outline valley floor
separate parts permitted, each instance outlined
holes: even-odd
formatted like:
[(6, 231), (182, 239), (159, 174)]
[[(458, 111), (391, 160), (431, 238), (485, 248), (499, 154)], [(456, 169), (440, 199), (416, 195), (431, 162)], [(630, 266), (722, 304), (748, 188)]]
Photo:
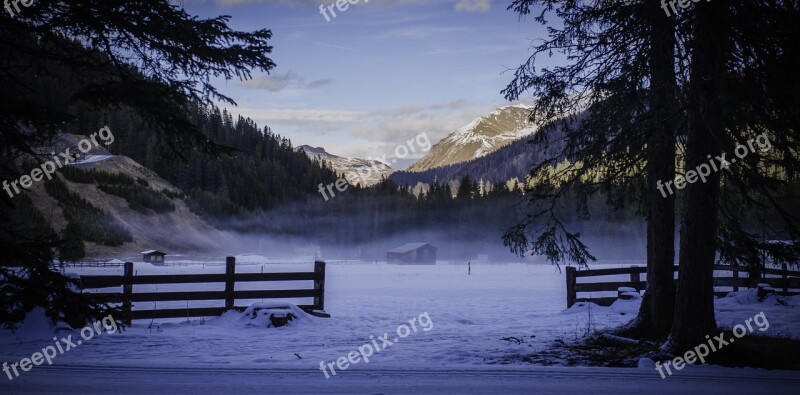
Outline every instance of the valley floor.
[[(658, 392), (691, 391), (724, 386), (726, 393), (760, 393), (763, 385), (777, 392), (800, 383), (800, 373), (701, 366), (691, 366), (663, 380), (651, 366), (635, 369), (539, 367), (522, 363), (508, 364), (509, 357), (544, 350), (556, 340), (571, 341), (581, 339), (589, 330), (620, 325), (635, 317), (639, 301), (620, 301), (608, 308), (585, 303), (566, 310), (564, 276), (551, 266), (518, 264), (472, 265), (471, 276), (463, 265), (410, 266), (329, 263), (327, 268), (326, 309), (332, 318), (304, 318), (284, 327), (266, 329), (235, 313), (207, 320), (137, 321), (122, 333), (103, 334), (55, 358), (52, 367), (37, 366), (12, 381), (0, 378), (0, 393), (45, 393), (61, 384), (60, 393), (99, 393), (118, 384), (140, 393), (213, 393), (240, 386), (241, 392), (284, 393), (553, 393), (568, 389), (606, 393), (646, 389)], [(790, 298), (785, 306), (771, 298), (759, 303), (752, 292), (743, 291), (732, 297), (717, 300), (717, 321), (728, 328), (764, 311), (770, 327), (760, 335), (800, 337), (800, 316), (797, 312), (798, 298)], [(40, 317), (33, 316), (15, 334), (0, 332), (0, 361), (16, 362), (53, 343), (53, 333)], [(387, 333), (392, 344), (372, 356), (368, 363), (361, 361), (327, 379), (319, 364), (334, 362)], [(166, 273), (222, 273), (225, 267), (204, 265), (165, 267), (137, 264), (137, 274)], [(256, 264), (237, 266), (237, 272), (311, 271), (311, 263), (292, 264)], [(415, 318), (417, 329), (398, 339), (397, 328)], [(94, 274), (117, 274), (122, 268), (89, 268), (75, 271)], [(291, 289), (299, 284), (283, 284)], [(163, 285), (158, 291), (171, 290)]]

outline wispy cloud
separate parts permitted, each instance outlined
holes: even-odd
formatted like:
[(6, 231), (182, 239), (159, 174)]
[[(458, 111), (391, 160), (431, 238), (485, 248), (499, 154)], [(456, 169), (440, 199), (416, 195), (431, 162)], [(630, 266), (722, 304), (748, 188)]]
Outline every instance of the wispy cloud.
[(250, 80), (243, 81), (238, 83), (241, 87), (252, 89), (260, 89), (272, 92), (279, 92), (288, 89), (315, 89), (330, 85), (334, 82), (329, 79), (322, 79), (306, 82), (305, 78), (297, 75), (290, 71), (282, 74), (268, 75), (259, 75)]
[(425, 38), (450, 33), (466, 31), (467, 27), (450, 27), (428, 26), (414, 26), (412, 27), (389, 30), (375, 37), (380, 39), (391, 38)]
[(463, 99), (456, 100), (444, 103), (424, 104), (411, 104), (392, 108), (373, 111), (369, 113), (371, 116), (378, 117), (391, 117), (406, 116), (430, 110), (454, 110), (466, 107), (469, 103), (467, 100)]
[(323, 47), (336, 49), (350, 51), (354, 52), (358, 52), (359, 50), (354, 48), (343, 46), (336, 44), (327, 43), (323, 42), (309, 40), (305, 40), (306, 42)]
[(307, 89), (315, 89), (319, 88), (333, 84), (333, 80), (329, 79), (319, 79), (321, 80), (316, 80), (308, 83), (305, 87)]
[(237, 111), (259, 122), (263, 122), (267, 124), (277, 123), (288, 124), (307, 124), (334, 123), (355, 122), (363, 118), (365, 112), (343, 110), (323, 109), (269, 109), (265, 110), (246, 108), (242, 108)]
[[(292, 141), (298, 144), (322, 145), (329, 151), (341, 156), (364, 157), (384, 153), (391, 154), (397, 146), (404, 144), (424, 131), (434, 143), (454, 130), (487, 113), (495, 108), (494, 106), (477, 105), (466, 99), (457, 99), (448, 102), (430, 103), (414, 103), (368, 111), (360, 111), (323, 108), (282, 108), (274, 109), (236, 108), (237, 112), (256, 121), (260, 125), (266, 125), (283, 134), (291, 137)], [(409, 159), (421, 157), (422, 151), (409, 155)]]

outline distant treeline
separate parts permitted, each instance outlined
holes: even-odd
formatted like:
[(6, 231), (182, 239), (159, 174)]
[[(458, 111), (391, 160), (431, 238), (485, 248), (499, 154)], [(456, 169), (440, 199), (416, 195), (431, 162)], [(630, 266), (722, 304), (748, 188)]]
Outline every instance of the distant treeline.
[[(438, 182), (431, 185), (429, 190), (416, 197), (407, 186), (398, 185), (389, 180), (365, 190), (348, 190), (326, 201), (321, 196), (260, 215), (232, 217), (217, 222), (217, 226), (249, 233), (264, 233), (319, 242), (328, 257), (334, 254), (340, 258), (383, 259), (385, 252), (382, 248), (386, 243), (419, 242), (431, 242), (442, 250), (443, 256), (468, 258), (491, 251), (509, 252), (502, 244), (501, 236), (523, 212), (520, 204), (525, 198), (518, 186), (499, 183), (488, 189), (468, 177), (464, 177), (452, 187)], [(622, 245), (644, 237), (635, 206), (616, 211), (608, 207), (601, 196), (589, 202), (597, 215), (592, 222), (581, 226), (585, 235), (599, 239), (598, 248), (613, 244)], [(580, 222), (579, 213), (570, 205), (561, 209), (575, 224)], [(634, 256), (637, 252), (623, 250), (624, 257)]]

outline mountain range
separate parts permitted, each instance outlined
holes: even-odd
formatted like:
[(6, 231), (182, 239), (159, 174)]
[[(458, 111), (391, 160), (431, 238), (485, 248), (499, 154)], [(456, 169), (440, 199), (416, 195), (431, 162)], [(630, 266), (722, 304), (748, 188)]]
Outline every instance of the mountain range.
[[(536, 152), (527, 147), (526, 140), (537, 130), (529, 121), (531, 107), (524, 104), (515, 104), (499, 108), (484, 116), (477, 118), (466, 125), (453, 131), (437, 143), (419, 160), (404, 171), (396, 171), (386, 164), (373, 160), (337, 156), (329, 153), (324, 148), (305, 145), (296, 148), (302, 150), (311, 158), (324, 162), (338, 173), (343, 174), (351, 184), (359, 183), (363, 186), (375, 185), (383, 178), (388, 178), (400, 184), (413, 186), (420, 182), (430, 184), (435, 179), (445, 182), (458, 179), (465, 175), (478, 179), (497, 181), (505, 181), (515, 178), (523, 179), (533, 162), (548, 152)], [(358, 177), (363, 173), (368, 177)]]

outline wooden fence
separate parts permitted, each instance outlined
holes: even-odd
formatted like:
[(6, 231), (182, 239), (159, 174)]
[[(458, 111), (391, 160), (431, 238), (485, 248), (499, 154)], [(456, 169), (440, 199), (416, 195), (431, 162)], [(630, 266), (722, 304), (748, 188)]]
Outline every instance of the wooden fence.
[(65, 262), (62, 264), (53, 263), (53, 267), (57, 268), (66, 267), (119, 267), (125, 264), (122, 262), (112, 262), (90, 261), (77, 261), (73, 262)]
[[(313, 272), (255, 273), (235, 273), (236, 262), (234, 257), (227, 257), (225, 264), (226, 270), (225, 274), (135, 275), (132, 262), (124, 263), (124, 275), (93, 275), (80, 277), (80, 284), (83, 289), (104, 288), (122, 286), (121, 293), (95, 293), (98, 297), (113, 303), (121, 303), (126, 315), (123, 320), (129, 325), (133, 319), (180, 318), (211, 316), (218, 316), (231, 309), (241, 310), (246, 307), (235, 305), (236, 299), (314, 298), (312, 304), (298, 306), (308, 312), (321, 316), (328, 316), (324, 313), (320, 313), (324, 308), (325, 272), (326, 265), (324, 261), (315, 261)], [(191, 291), (134, 293), (133, 286), (148, 284), (196, 284), (199, 283), (224, 283), (224, 291)], [(140, 310), (133, 310), (133, 302), (154, 302), (201, 301), (224, 300), (224, 307), (213, 307)], [(236, 284), (245, 282), (302, 281), (313, 281), (313, 289), (271, 290), (235, 290)]]
[[(214, 261), (173, 260), (173, 261), (158, 262), (160, 263), (151, 262), (148, 264), (155, 266), (177, 267), (192, 266), (224, 266), (226, 262)], [(77, 261), (73, 262), (65, 262), (62, 264), (54, 263), (53, 268), (70, 267), (120, 267), (124, 266), (124, 262), (83, 261)], [(297, 262), (254, 262), (237, 262), (237, 266), (256, 265), (293, 264)]]
[[(578, 297), (578, 293), (601, 292), (617, 292), (618, 288), (623, 287), (633, 288), (640, 292), (646, 289), (646, 281), (641, 280), (641, 275), (646, 273), (646, 267), (634, 266), (622, 268), (587, 270), (578, 270), (574, 267), (568, 265), (566, 272), (567, 308), (578, 302), (592, 302), (606, 307), (617, 300), (617, 296), (601, 297)], [(721, 265), (715, 265), (714, 287), (728, 287), (737, 292), (741, 288), (755, 287), (759, 283), (766, 283), (775, 289), (777, 294), (786, 295), (793, 295), (800, 294), (800, 272), (794, 271), (788, 271), (785, 263), (781, 269), (761, 269), (762, 275), (759, 279), (739, 276), (741, 272), (747, 275), (747, 269), (738, 267)], [(578, 283), (578, 278), (605, 276), (613, 276), (628, 275), (629, 279), (625, 281), (601, 282), (588, 282)], [(717, 272), (732, 272), (730, 277), (717, 276)], [(715, 295), (723, 297), (730, 291), (716, 291)], [(677, 272), (678, 266), (673, 268)]]

